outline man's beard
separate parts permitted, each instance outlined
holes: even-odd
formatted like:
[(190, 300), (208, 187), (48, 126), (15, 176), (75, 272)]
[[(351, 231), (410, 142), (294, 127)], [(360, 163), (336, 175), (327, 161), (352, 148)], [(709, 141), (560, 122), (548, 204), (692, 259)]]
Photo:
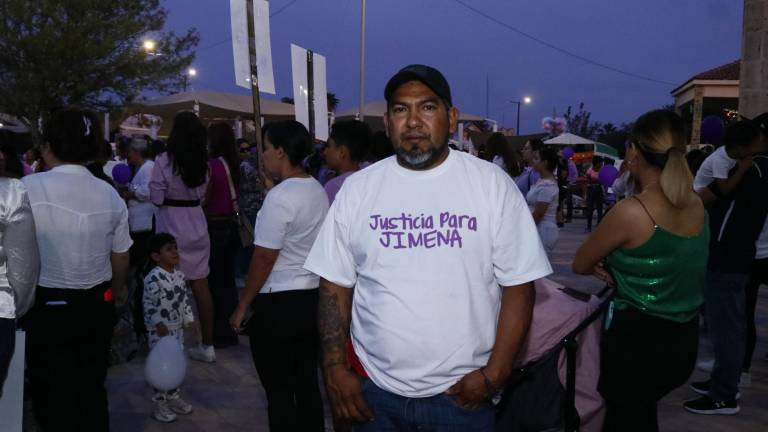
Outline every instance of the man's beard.
[(399, 146), (395, 150), (398, 161), (407, 168), (417, 170), (430, 166), (442, 156), (446, 150), (448, 145), (447, 140), (444, 144), (438, 147), (434, 147), (427, 150), (422, 150), (418, 148), (407, 150)]

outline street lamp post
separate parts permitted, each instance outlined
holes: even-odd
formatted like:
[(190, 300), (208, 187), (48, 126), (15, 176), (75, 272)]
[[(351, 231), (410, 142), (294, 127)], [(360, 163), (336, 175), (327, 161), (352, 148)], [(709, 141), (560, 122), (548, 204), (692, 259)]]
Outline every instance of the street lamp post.
[(508, 101), (509, 103), (516, 104), (517, 106), (517, 115), (516, 128), (515, 132), (517, 136), (521, 135), (520, 132), (520, 118), (521, 104), (525, 104), (527, 105), (531, 103), (532, 102), (532, 98), (527, 96), (525, 97), (524, 97), (522, 101), (511, 101), (513, 100)]
[(194, 78), (197, 74), (197, 70), (194, 68), (189, 68), (183, 76), (184, 80), (183, 81), (183, 91), (186, 92), (187, 90), (188, 85), (188, 81), (190, 78)]

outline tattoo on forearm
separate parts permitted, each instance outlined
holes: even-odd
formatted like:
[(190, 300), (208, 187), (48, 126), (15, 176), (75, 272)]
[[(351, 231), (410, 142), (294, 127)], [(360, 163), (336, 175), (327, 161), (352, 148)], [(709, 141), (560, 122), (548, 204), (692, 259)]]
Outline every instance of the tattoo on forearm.
[(349, 331), (349, 322), (345, 319), (339, 303), (338, 294), (330, 292), (321, 286), (319, 294), (318, 321), (321, 344), (323, 355), (323, 366), (326, 367), (345, 363), (345, 346)]

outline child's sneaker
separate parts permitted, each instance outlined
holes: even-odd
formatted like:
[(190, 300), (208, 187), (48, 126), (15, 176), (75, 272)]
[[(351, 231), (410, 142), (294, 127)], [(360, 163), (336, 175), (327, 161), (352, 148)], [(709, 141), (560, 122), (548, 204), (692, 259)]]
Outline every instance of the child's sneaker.
[(216, 361), (215, 352), (213, 346), (209, 346), (199, 345), (199, 346), (191, 348), (187, 350), (188, 355), (191, 359), (199, 361), (208, 363), (212, 363)]
[(161, 422), (168, 423), (175, 421), (177, 417), (176, 413), (171, 409), (164, 395), (154, 398), (154, 405), (153, 418)]
[(180, 397), (179, 391), (175, 391), (177, 392), (167, 395), (167, 405), (174, 413), (184, 415), (190, 414), (193, 410), (193, 406)]

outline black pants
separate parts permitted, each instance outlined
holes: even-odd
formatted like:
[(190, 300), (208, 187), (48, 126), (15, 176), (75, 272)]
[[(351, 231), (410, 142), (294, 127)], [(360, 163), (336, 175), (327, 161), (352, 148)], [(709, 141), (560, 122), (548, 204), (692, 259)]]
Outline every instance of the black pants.
[(0, 318), (0, 398), (2, 398), (3, 388), (10, 363), (14, 353), (15, 345), (15, 335), (16, 323), (15, 319), (5, 318)]
[(750, 272), (749, 281), (745, 289), (746, 303), (745, 313), (746, 313), (747, 324), (746, 328), (747, 332), (746, 348), (743, 366), (743, 370), (748, 371), (751, 366), (751, 361), (756, 345), (756, 333), (755, 314), (759, 288), (761, 284), (768, 284), (768, 258), (755, 260), (752, 267), (752, 271)]
[(233, 218), (223, 218), (214, 220), (208, 219), (208, 229), (210, 240), (209, 272), (208, 280), (214, 308), (214, 318), (213, 333), (214, 345), (218, 347), (224, 347), (237, 344), (238, 340), (237, 334), (232, 330), (229, 320), (239, 301), (235, 280), (236, 253), (238, 248), (237, 229)]
[(651, 316), (632, 309), (615, 311), (610, 328), (603, 334), (601, 345), (601, 374), (598, 388), (606, 403), (605, 432), (658, 432), (657, 402), (668, 393), (686, 382), (693, 370), (697, 356), (698, 342), (698, 317), (686, 323), (679, 323)]
[(255, 366), (267, 395), (270, 432), (322, 432), (324, 428), (324, 416), (318, 381), (318, 358), (319, 346), (317, 324), (318, 289), (289, 291), (269, 294), (259, 294), (253, 302), (254, 314), (249, 324), (250, 345)]
[(34, 413), (42, 431), (80, 430), (85, 431), (109, 431), (109, 423), (107, 395), (104, 385), (107, 370), (108, 352), (115, 322), (115, 310), (111, 295), (110, 283), (106, 282), (87, 290), (57, 289), (38, 287), (34, 307), (25, 319), (27, 334), (27, 368)]
[(146, 337), (147, 331), (144, 321), (143, 300), (143, 291), (144, 287), (143, 282), (144, 274), (148, 264), (151, 259), (149, 255), (148, 242), (150, 238), (154, 235), (154, 231), (145, 231), (141, 232), (130, 232), (133, 243), (129, 251), (130, 263), (131, 270), (136, 284), (133, 292), (132, 305), (131, 309), (132, 313), (134, 331), (138, 341)]
[(599, 224), (603, 216), (604, 196), (602, 188), (600, 185), (590, 185), (587, 190), (586, 205), (586, 209), (587, 229), (591, 230), (592, 226), (592, 217), (594, 210), (597, 210), (597, 223)]
[(559, 188), (559, 201), (558, 206), (561, 211), (565, 204), (565, 213), (564, 215), (565, 221), (569, 221), (572, 219), (573, 209), (573, 198), (571, 190), (568, 185), (561, 185)]

